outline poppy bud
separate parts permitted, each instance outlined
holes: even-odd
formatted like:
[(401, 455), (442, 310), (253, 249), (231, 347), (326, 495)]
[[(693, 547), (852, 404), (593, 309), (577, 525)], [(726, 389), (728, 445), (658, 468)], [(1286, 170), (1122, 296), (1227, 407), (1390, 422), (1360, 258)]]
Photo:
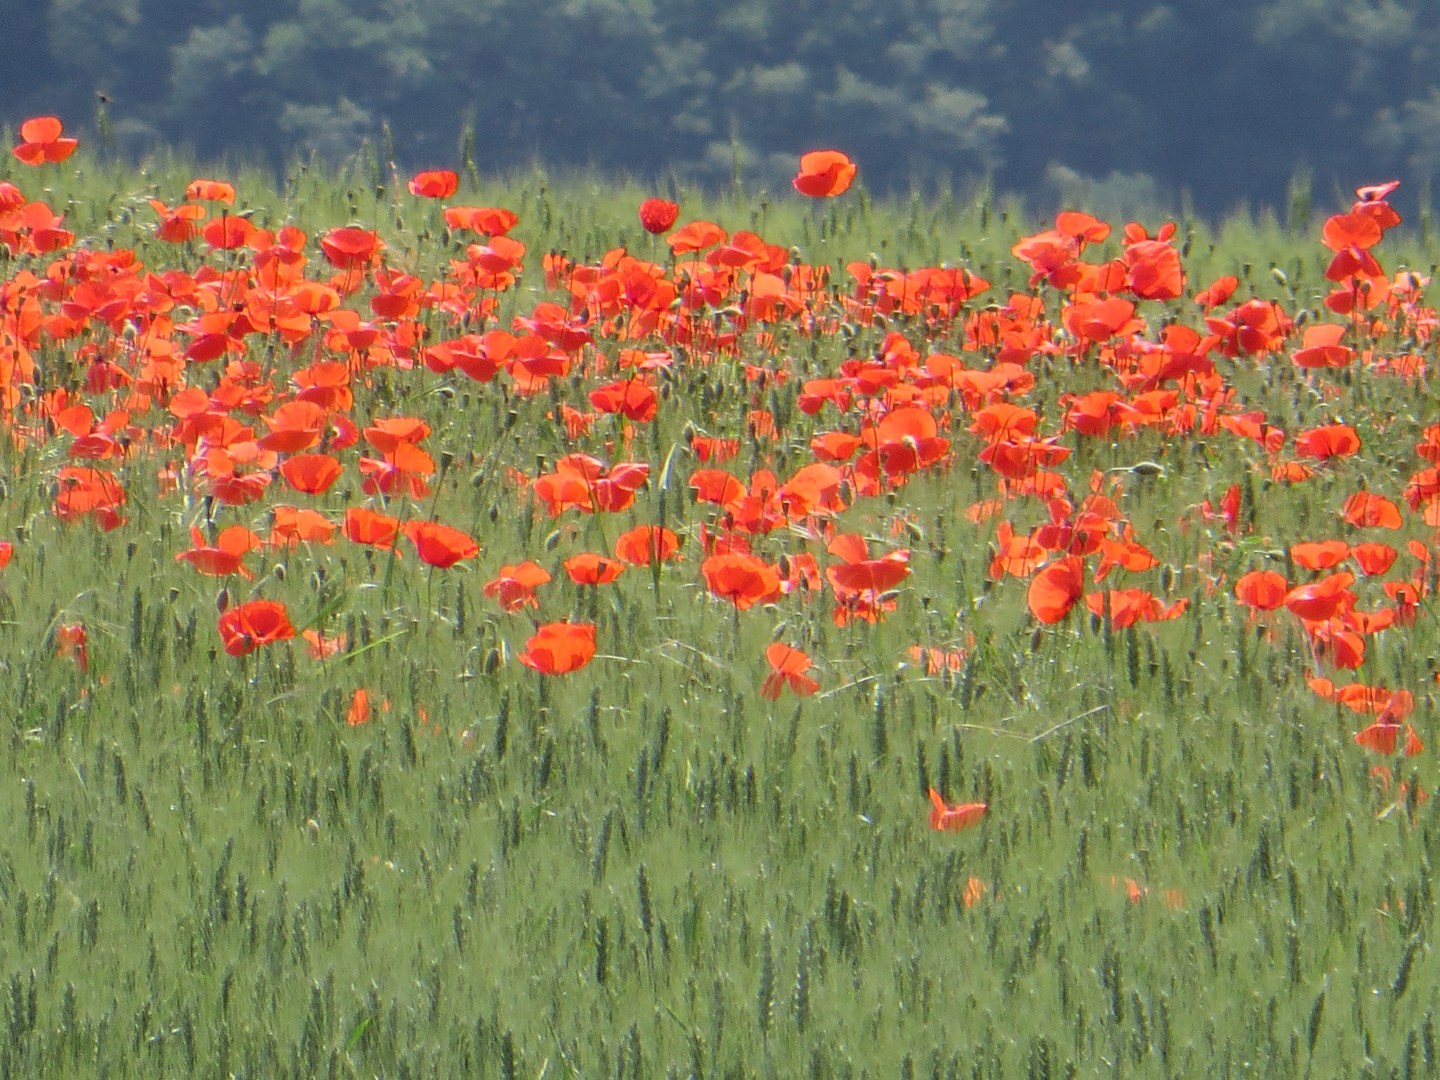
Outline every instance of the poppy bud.
[(638, 214), (641, 225), (647, 232), (657, 235), (667, 232), (674, 226), (679, 214), (679, 208), (677, 204), (656, 198), (648, 198), (640, 205)]
[(218, 612), (223, 613), (227, 611), (230, 605), (230, 598), (227, 588), (222, 587), (217, 594), (216, 599), (216, 607)]

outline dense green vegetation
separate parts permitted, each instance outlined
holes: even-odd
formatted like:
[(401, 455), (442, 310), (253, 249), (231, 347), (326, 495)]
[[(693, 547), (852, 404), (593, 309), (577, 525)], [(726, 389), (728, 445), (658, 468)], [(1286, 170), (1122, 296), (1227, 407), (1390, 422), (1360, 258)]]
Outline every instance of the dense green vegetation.
[[(909, 550), (911, 571), (885, 620), (836, 626), (829, 594), (738, 609), (708, 594), (699, 569), (718, 510), (691, 499), (696, 434), (740, 440), (735, 476), (795, 473), (820, 431), (863, 427), (856, 414), (800, 412), (800, 385), (878, 355), (891, 331), (980, 370), (992, 357), (964, 347), (963, 319), (1030, 287), (1011, 246), (1046, 225), (989, 199), (872, 200), (859, 190), (821, 205), (680, 190), (685, 216), (757, 232), (836, 274), (822, 311), (844, 311), (850, 259), (907, 267), (962, 263), (994, 283), (950, 324), (876, 313), (815, 336), (799, 323), (748, 324), (732, 352), (646, 340), (676, 357), (656, 419), (630, 431), (613, 415), (572, 437), (556, 414), (586, 404), (598, 378), (579, 368), (540, 391), (351, 357), (356, 424), (404, 414), (431, 426), (433, 496), (366, 500), (354, 465), (330, 492), (222, 506), (195, 475), (164, 404), (136, 414), (133, 452), (105, 464), (125, 483), (127, 522), (112, 531), (56, 513), (57, 479), (76, 443), (36, 402), (62, 388), (106, 414), (129, 389), (85, 389), (83, 348), (118, 358), (143, 332), (93, 319), (73, 339), (34, 341), (35, 371), (0, 440), (0, 532), (15, 548), (0, 576), (0, 698), (12, 704), (0, 757), (0, 1076), (311, 1077), (921, 1078), (1422, 1076), (1436, 1069), (1433, 872), (1440, 855), (1432, 758), (1376, 758), (1353, 743), (1361, 718), (1309, 689), (1315, 645), (1283, 609), (1257, 621), (1230, 593), (1236, 577), (1260, 566), (1305, 579), (1288, 546), (1346, 532), (1339, 508), (1359, 486), (1400, 502), (1434, 400), (1427, 380), (1377, 373), (1371, 360), (1412, 350), (1433, 363), (1434, 343), (1367, 327), (1376, 356), (1339, 371), (1301, 371), (1284, 352), (1216, 360), (1237, 408), (1261, 410), (1286, 433), (1342, 419), (1359, 429), (1365, 452), (1284, 484), (1254, 439), (1143, 428), (1099, 440), (1064, 433), (1071, 497), (1082, 500), (1096, 470), (1161, 567), (1123, 579), (1191, 605), (1177, 620), (1119, 628), (1080, 609), (1055, 626), (1034, 620), (1023, 580), (990, 578), (996, 524), (966, 514), (997, 491), (959, 392), (945, 402), (953, 458), (841, 512), (836, 528)], [(307, 168), (277, 190), (259, 172), (237, 176), (236, 215), (307, 229), (308, 278), (330, 277), (315, 240), (337, 225), (379, 230), (390, 267), (439, 281), (467, 244), (371, 153), (340, 175)], [(554, 251), (593, 265), (617, 244), (670, 267), (669, 250), (634, 223), (642, 188), (535, 173), (483, 179), (449, 201), (515, 209), (527, 267), (486, 325), (507, 327), (548, 299), (540, 259)], [(150, 271), (245, 270), (251, 251), (157, 241), (149, 196), (177, 203), (193, 170), (182, 158), (157, 159), (140, 175), (82, 153), (68, 163), (8, 177), (62, 212), (80, 251), (134, 250)], [(1317, 232), (1241, 215), (1215, 229), (1182, 220), (1186, 296), (1143, 301), (1141, 337), (1172, 323), (1205, 325), (1190, 296), (1221, 274), (1309, 322), (1333, 320)], [(346, 540), (250, 552), (252, 579), (205, 577), (177, 558), (190, 529), (245, 525), (263, 535), (286, 499), (338, 518), (359, 502), (450, 523), (478, 539), (479, 557), (443, 571)], [(597, 625), (599, 656), (571, 675), (545, 677), (515, 661), (534, 624), (481, 593), (500, 567), (529, 557), (554, 573), (534, 620), (579, 618)], [(624, 513), (547, 517), (527, 481), (574, 451), (650, 464), (650, 481)], [(1433, 745), (1434, 600), (1426, 596), (1415, 624), (1376, 635), (1355, 678), (1414, 691), (1418, 733)], [(258, 596), (285, 602), (296, 625), (344, 631), (349, 650), (317, 662), (297, 638), (233, 658), (222, 651), (215, 611)], [(680, 533), (686, 561), (634, 570), (600, 589), (571, 584), (560, 561), (649, 522)], [(1117, 385), (1093, 352), (1032, 357), (1036, 389), (1017, 398), (1058, 434), (1068, 394)], [(228, 357), (262, 365), (250, 383), (288, 396), (297, 367), (335, 353), (319, 331), (298, 350), (258, 333)], [(822, 687), (814, 697), (760, 698), (767, 644), (804, 646)], [(819, 518), (752, 538), (768, 560), (826, 554)], [(990, 805), (977, 829), (951, 834), (927, 828), (928, 789)], [(67, 310), (34, 282), (72, 251), (6, 258), (7, 298), (38, 288), (46, 316)], [(1390, 270), (1434, 261), (1430, 238), (1394, 231), (1377, 250)], [(1197, 510), (1235, 483), (1245, 492), (1234, 531)], [(187, 382), (208, 392), (241, 376), (218, 362), (191, 363)], [(1048, 520), (1042, 501), (1018, 499), (1004, 512), (1020, 529)], [(1391, 541), (1433, 545), (1435, 532), (1412, 513)], [(740, 327), (745, 300), (730, 297), (704, 320)], [(1038, 284), (1045, 319), (1059, 325), (1067, 295)], [(415, 318), (438, 341), (460, 331), (433, 309)], [(345, 723), (356, 688), (375, 703), (368, 724)], [(1383, 761), (1411, 786), (1383, 790), (1370, 769)], [(87, 628), (86, 671), (60, 633)], [(932, 670), (913, 645), (965, 657)], [(369, 320), (373, 282), (345, 301)], [(66, 263), (52, 273), (73, 302), (77, 273)], [(612, 363), (618, 341), (604, 336), (587, 358)], [(754, 408), (776, 419), (774, 440), (755, 434)], [(1087, 252), (1097, 263), (1121, 253), (1115, 236)], [(787, 376), (758, 387), (750, 363)]]

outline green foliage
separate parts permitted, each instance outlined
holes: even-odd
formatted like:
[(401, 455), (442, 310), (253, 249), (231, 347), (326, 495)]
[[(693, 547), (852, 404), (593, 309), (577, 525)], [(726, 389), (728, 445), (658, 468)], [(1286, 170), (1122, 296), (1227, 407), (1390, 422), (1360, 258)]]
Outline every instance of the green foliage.
[[(1303, 646), (1294, 634), (1275, 640), (1205, 594), (1200, 555), (1217, 549), (1190, 509), (1251, 463), (1234, 439), (1169, 445), (1155, 436), (1081, 447), (1078, 475), (1159, 459), (1165, 469), (1130, 473), (1120, 501), (1166, 562), (1170, 594), (1194, 600), (1186, 620), (1122, 632), (1085, 617), (1037, 631), (1015, 590), (987, 583), (987, 534), (963, 515), (990, 487), (977, 473), (917, 477), (903, 491), (915, 572), (887, 623), (834, 628), (822, 612), (737, 617), (693, 588), (694, 567), (628, 574), (602, 596), (565, 585), (564, 601), (598, 621), (603, 654), (575, 676), (545, 680), (512, 660), (529, 624), (480, 599), (480, 574), (527, 556), (557, 566), (571, 542), (604, 549), (621, 523), (548, 521), (502, 477), (569, 448), (551, 413), (579, 384), (534, 400), (415, 372), (376, 371), (354, 415), (416, 414), (452, 459), (431, 509), (479, 538), (484, 569), (425, 574), (353, 547), (256, 556), (256, 581), (226, 589), (286, 599), (297, 620), (335, 619), (359, 649), (321, 664), (282, 644), (237, 661), (216, 653), (215, 584), (172, 559), (190, 524), (264, 524), (234, 510), (159, 498), (153, 463), (125, 468), (131, 523), (113, 534), (55, 520), (44, 476), (63, 448), (2, 443), (0, 517), (18, 552), (0, 579), (0, 697), (10, 705), (0, 765), (0, 1075), (106, 1074), (113, 1077), (544, 1076), (1056, 1077), (1074, 1075), (1412, 1075), (1435, 1069), (1432, 867), (1440, 854), (1439, 801), (1377, 813), (1349, 718), (1318, 704), (1297, 676)], [(961, 255), (1003, 287), (1007, 248), (1032, 226), (985, 197), (806, 208), (737, 198), (711, 203), (682, 190), (687, 213), (806, 242), (808, 258), (918, 264)], [(371, 159), (339, 178), (299, 165), (278, 193), (258, 174), (237, 179), (258, 224), (375, 224), (417, 273), (434, 273), (447, 253), (434, 221)], [(484, 182), (486, 199), (518, 210), (533, 264), (549, 248), (592, 260), (618, 242), (644, 249), (633, 215), (640, 188), (522, 176)], [(1235, 269), (1255, 292), (1308, 307), (1320, 285), (1315, 245), (1263, 219), (1233, 216), (1214, 238), (1191, 222), (1189, 271), (1199, 279)], [(70, 228), (125, 246), (143, 237), (148, 194), (174, 199), (195, 169), (172, 157), (136, 177), (84, 158), (54, 184)], [(1250, 479), (1254, 531), (1207, 569), (1233, 578), (1334, 511), (1334, 496), (1402, 468), (1379, 459), (1345, 464), (1309, 488)], [(738, 364), (675, 380), (660, 423), (635, 432), (636, 459), (683, 457), (685, 420), (741, 437), (749, 401)], [(805, 645), (821, 662), (822, 695), (772, 706), (757, 697), (764, 646), (777, 636)], [(1293, 431), (1327, 409), (1288, 366), (1234, 372), (1241, 393)], [(1407, 434), (1430, 418), (1427, 389), (1395, 380), (1364, 388), (1364, 409)], [(1437, 643), (1428, 619), (1400, 646), (1374, 645), (1369, 663), (1413, 686)], [(991, 806), (980, 829), (955, 836), (924, 827), (928, 787)], [(647, 490), (632, 517), (693, 534), (702, 516), (675, 485)], [(879, 344), (880, 326), (841, 339), (783, 341), (821, 367)], [(57, 627), (80, 620), (90, 629), (90, 675), (56, 653)], [(928, 671), (911, 645), (970, 651), (961, 673)], [(344, 712), (357, 686), (374, 695), (376, 718), (351, 729)], [(855, 508), (844, 525), (881, 533), (891, 510)], [(1063, 371), (1043, 367), (1039, 399), (1053, 411)], [(48, 371), (70, 362), (54, 345), (36, 357)]]
[(477, 132), (480, 163), (492, 171), (540, 160), (563, 166), (595, 165), (649, 177), (672, 171), (712, 186), (731, 179), (738, 144), (747, 182), (776, 185), (788, 178), (800, 151), (833, 145), (849, 151), (877, 192), (987, 176), (1041, 204), (1054, 204), (1076, 185), (1118, 175), (1169, 202), (1187, 187), (1207, 215), (1220, 215), (1246, 197), (1281, 206), (1293, 168), (1308, 162), (1325, 197), (1390, 173), (1422, 180), (1440, 159), (1434, 68), (1440, 37), (1434, 0), (1242, 0), (1228, 4), (1000, 3), (993, 0), (753, 0), (721, 5), (693, 0), (418, 0), (403, 4), (302, 0), (199, 0), (0, 0), (6, 82), (0, 89), (0, 117), (13, 124), (35, 113), (59, 113), (75, 129), (90, 121), (98, 92), (110, 99), (116, 147), (134, 160), (154, 146), (179, 142), (212, 159), (238, 151), (278, 162), (313, 151), (340, 164), (389, 123), (404, 167), (454, 165), (455, 139), (468, 124)]

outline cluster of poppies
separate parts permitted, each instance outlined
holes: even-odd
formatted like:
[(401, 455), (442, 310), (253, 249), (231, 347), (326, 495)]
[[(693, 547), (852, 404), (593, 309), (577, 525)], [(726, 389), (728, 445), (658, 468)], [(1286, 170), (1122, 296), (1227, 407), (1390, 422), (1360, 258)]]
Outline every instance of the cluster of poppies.
[[(674, 574), (688, 549), (708, 600), (735, 613), (819, 602), (837, 627), (880, 622), (896, 610), (911, 569), (901, 510), (888, 539), (843, 531), (840, 519), (856, 502), (899, 499), (911, 479), (963, 463), (991, 477), (995, 492), (968, 509), (970, 521), (992, 528), (991, 578), (1021, 580), (1036, 623), (1056, 627), (1079, 611), (1118, 630), (1182, 617), (1188, 601), (1145, 577), (1163, 564), (1125, 515), (1119, 477), (1066, 475), (1065, 464), (1084, 439), (1112, 442), (1150, 431), (1171, 439), (1234, 438), (1267, 456), (1276, 482), (1302, 484), (1362, 449), (1356, 428), (1334, 422), (1291, 434), (1241, 398), (1215, 359), (1405, 379), (1420, 376), (1437, 317), (1422, 301), (1427, 279), (1408, 271), (1387, 276), (1371, 250), (1398, 221), (1387, 184), (1361, 189), (1352, 209), (1325, 222), (1329, 317), (1302, 326), (1274, 300), (1232, 300), (1240, 281), (1229, 275), (1192, 290), (1172, 224), (1121, 230), (1074, 210), (1011, 248), (1029, 271), (1029, 289), (1001, 296), (967, 267), (814, 266), (755, 233), (682, 217), (677, 203), (654, 197), (639, 205), (638, 224), (669, 248), (664, 264), (618, 248), (587, 264), (553, 251), (539, 259), (546, 297), (501, 323), (501, 297), (514, 298), (529, 254), (511, 210), (449, 203), (460, 189), (455, 172), (433, 169), (409, 181), (413, 196), (446, 202), (439, 215), (464, 254), (429, 281), (401, 267), (378, 232), (351, 224), (312, 238), (294, 223), (270, 231), (231, 211), (237, 194), (227, 181), (195, 179), (176, 206), (152, 199), (156, 239), (201, 254), (197, 269), (143, 266), (135, 251), (79, 245), (50, 206), (0, 183), (0, 243), (16, 258), (0, 295), (0, 409), (18, 442), (66, 441), (52, 509), (59, 520), (122, 528), (128, 495), (119, 466), (154, 461), (161, 495), (199, 495), (222, 507), (269, 509), (269, 534), (207, 521), (174, 556), (204, 575), (250, 577), (246, 559), (346, 541), (399, 560), (403, 542), (433, 574), (480, 559), (473, 536), (428, 514), (452, 451), (430, 452), (431, 426), (416, 416), (355, 414), (375, 370), (550, 402), (569, 451), (527, 473), (507, 470), (516, 495), (552, 517), (625, 514), (629, 524), (607, 552), (573, 551), (551, 568), (499, 551), (482, 592), (502, 612), (525, 617), (552, 604), (545, 591), (555, 569), (588, 590), (611, 586), (634, 568)], [(1419, 752), (1419, 738), (1401, 724), (1414, 700), (1407, 690), (1334, 685), (1334, 674), (1357, 669), (1368, 637), (1412, 623), (1429, 588), (1430, 546), (1412, 539), (1410, 573), (1388, 579), (1401, 554), (1381, 542), (1340, 540), (1294, 547), (1293, 565), (1325, 577), (1305, 581), (1246, 574), (1233, 596), (1261, 616), (1283, 608), (1302, 622), (1321, 696), (1376, 718), (1356, 739), (1375, 752)], [(675, 529), (643, 521), (636, 500), (662, 462), (630, 459), (637, 425), (657, 424), (717, 361), (743, 373), (745, 404), (736, 416), (689, 415), (687, 487), (700, 517)], [(597, 654), (596, 625), (567, 618), (534, 624), (518, 660), (552, 677), (580, 670)], [(229, 607), (219, 616), (220, 641), (233, 657), (298, 635), (282, 603), (262, 598)], [(776, 641), (765, 653), (764, 698), (816, 693), (823, 670), (797, 645)], [(857, 166), (842, 152), (825, 149), (803, 155), (793, 188), (810, 198), (835, 198), (853, 184)], [(897, 324), (819, 373), (789, 357), (783, 341)], [(1416, 448), (1427, 463), (1403, 494), (1411, 513), (1440, 526), (1440, 424)], [(16, 157), (36, 167), (62, 162), (75, 149), (56, 119), (24, 124)], [(1397, 529), (1407, 522), (1395, 501), (1362, 491), (1343, 510), (1353, 529)], [(1023, 403), (1047, 389), (1035, 372), (1059, 364), (1086, 371), (1102, 388), (1059, 393), (1054, 410)], [(1196, 515), (1232, 541), (1243, 531), (1238, 483)], [(70, 348), (77, 382), (48, 384), (31, 357), (43, 339)], [(951, 831), (979, 821), (983, 804), (949, 805), (935, 792), (934, 827)], [(913, 659), (931, 673), (964, 667), (964, 650), (920, 644)], [(347, 647), (324, 625), (299, 631), (317, 658)], [(1355, 575), (1382, 581), (1390, 608), (1361, 609)], [(347, 472), (359, 478), (356, 504), (336, 506), (334, 487)], [(772, 402), (792, 390), (798, 430), (784, 430)], [(808, 445), (809, 459), (782, 469), (772, 445)], [(743, 443), (756, 449), (748, 476), (733, 469)]]

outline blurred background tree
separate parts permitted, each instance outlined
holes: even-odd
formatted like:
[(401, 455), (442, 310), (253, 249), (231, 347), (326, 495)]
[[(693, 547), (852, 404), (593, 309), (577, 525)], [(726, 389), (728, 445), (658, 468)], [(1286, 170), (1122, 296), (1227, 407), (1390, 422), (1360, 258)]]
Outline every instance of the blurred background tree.
[(1391, 176), (1424, 182), (1440, 162), (1440, 0), (1232, 0), (1228, 3), (1038, 0), (756, 0), (279, 0), (0, 0), (1, 121), (14, 125), (27, 116), (52, 112), (83, 133), (104, 94), (114, 148), (133, 158), (166, 144), (191, 149), (203, 159), (263, 159), (280, 168), (297, 154), (343, 162), (366, 141), (403, 169), (458, 164), (460, 134), (471, 129), (481, 171), (524, 165), (594, 166), (643, 176), (780, 187), (803, 150), (834, 145), (853, 155), (873, 192), (986, 182), (1045, 207), (1076, 196), (1176, 209), (1184, 188), (1200, 211), (1220, 215), (1244, 200), (1281, 207), (1300, 175), (1327, 206), (1354, 185)]

